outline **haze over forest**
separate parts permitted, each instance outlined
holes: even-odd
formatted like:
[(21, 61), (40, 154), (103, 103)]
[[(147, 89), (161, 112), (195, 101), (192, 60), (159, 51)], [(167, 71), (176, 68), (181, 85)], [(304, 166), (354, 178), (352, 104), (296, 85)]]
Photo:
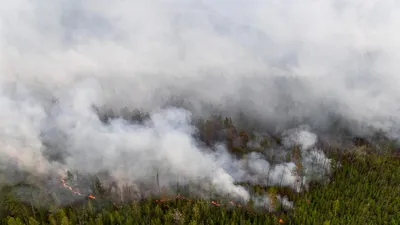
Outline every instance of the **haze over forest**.
[[(394, 141), (400, 138), (399, 46), (400, 34), (400, 1), (355, 0), (293, 1), (259, 0), (202, 1), (182, 0), (121, 0), (117, 1), (95, 0), (80, 1), (76, 0), (42, 1), (14, 0), (3, 2), (0, 8), (0, 164), (5, 183), (16, 183), (27, 178), (18, 171), (27, 171), (35, 176), (50, 177), (48, 183), (53, 183), (70, 170), (92, 175), (106, 173), (120, 185), (148, 184), (152, 187), (146, 190), (157, 192), (155, 186), (173, 187), (176, 182), (197, 185), (196, 194), (203, 197), (212, 189), (241, 201), (248, 201), (255, 196), (239, 183), (246, 182), (259, 185), (282, 185), (301, 191), (311, 180), (318, 180), (330, 174), (331, 161), (321, 149), (321, 145), (336, 142), (344, 146), (350, 144), (353, 137), (372, 138), (378, 131)], [(230, 118), (241, 129), (253, 132), (257, 137), (281, 135), (282, 145), (263, 148), (254, 142), (248, 142), (247, 148), (262, 148), (261, 152), (250, 152), (242, 158), (232, 154), (224, 141), (216, 141), (208, 145), (201, 138), (198, 122), (208, 119), (214, 115)], [(300, 146), (302, 163), (307, 173), (300, 181), (294, 171), (297, 162), (280, 159), (271, 160), (268, 156), (271, 152), (290, 153), (293, 146)], [(139, 120), (131, 119), (139, 112), (147, 115)]]

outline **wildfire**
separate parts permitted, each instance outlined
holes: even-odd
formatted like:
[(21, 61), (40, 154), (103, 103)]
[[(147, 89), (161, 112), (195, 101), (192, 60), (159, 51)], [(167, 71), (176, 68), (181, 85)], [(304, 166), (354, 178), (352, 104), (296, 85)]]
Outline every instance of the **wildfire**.
[[(84, 196), (79, 190), (78, 188), (75, 188), (67, 184), (67, 183), (65, 179), (61, 179), (62, 184), (64, 188), (68, 190), (75, 195)], [(178, 194), (175, 198), (168, 198), (164, 197), (160, 199), (153, 201), (156, 203), (161, 203), (170, 201), (174, 199), (179, 199), (189, 201), (193, 201), (193, 200), (186, 197), (182, 196)], [(238, 207), (242, 207), (242, 205), (234, 202), (233, 201), (229, 201), (229, 204)], [(218, 207), (223, 206), (220, 204), (215, 201), (211, 201), (210, 204), (211, 204)], [(90, 194), (87, 197), (90, 199), (96, 199), (96, 197), (94, 195)], [(283, 223), (283, 219), (279, 220), (280, 223)], [(115, 203), (112, 204), (116, 205)]]
[[(64, 180), (66, 179), (61, 179), (62, 184), (64, 188), (68, 189), (70, 192), (76, 195), (83, 196), (83, 195), (79, 190), (78, 188), (73, 188), (72, 186), (68, 185), (66, 181)], [(96, 199), (96, 197), (91, 194), (88, 195), (90, 196), (86, 196), (91, 199)]]
[(88, 198), (95, 199), (97, 198), (91, 194), (88, 196)]
[(214, 201), (212, 201), (211, 204), (212, 204), (219, 207), (220, 206), (222, 206)]
[(65, 179), (61, 179), (61, 181), (64, 187), (65, 188), (69, 190), (74, 194), (82, 196), (82, 195), (79, 190), (80, 189), (75, 188), (75, 189), (71, 186), (70, 186), (66, 183)]
[[(168, 198), (164, 197), (160, 199), (154, 200), (155, 203), (162, 203), (170, 201), (174, 199), (179, 199), (188, 201), (192, 202), (194, 200), (185, 197), (178, 194), (178, 195), (174, 197), (176, 198)], [(237, 207), (242, 207), (242, 205), (237, 203), (235, 203), (232, 201), (230, 201), (229, 204)], [(210, 204), (211, 204), (218, 207), (223, 206), (215, 201), (211, 201)]]

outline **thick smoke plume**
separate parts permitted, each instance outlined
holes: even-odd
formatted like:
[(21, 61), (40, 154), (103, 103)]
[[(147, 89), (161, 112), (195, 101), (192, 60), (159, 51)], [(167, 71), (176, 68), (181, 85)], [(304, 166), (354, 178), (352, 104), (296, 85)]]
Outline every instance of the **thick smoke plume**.
[[(400, 25), (399, 2), (387, 0), (296, 1), (254, 0), (210, 1), (175, 0), (93, 1), (74, 0), (48, 1), (13, 0), (2, 3), (0, 11), (0, 165), (3, 171), (12, 174), (17, 170), (29, 171), (37, 175), (62, 174), (69, 169), (91, 174), (108, 172), (120, 183), (132, 184), (136, 182), (169, 186), (177, 180), (181, 183), (197, 183), (200, 196), (211, 189), (243, 200), (251, 199), (249, 191), (237, 183), (244, 182), (256, 184), (289, 186), (298, 191), (311, 180), (319, 179), (329, 172), (330, 162), (316, 146), (317, 136), (336, 137), (331, 133), (333, 121), (342, 120), (351, 134), (368, 135), (371, 128), (380, 129), (396, 140), (399, 136), (399, 121), (398, 104), (400, 99), (398, 71), (400, 33), (395, 30)], [(269, 162), (265, 153), (252, 153), (239, 160), (228, 152), (223, 143), (210, 149), (197, 142), (193, 120), (207, 117), (215, 111), (243, 122), (242, 114), (257, 130), (284, 132), (284, 149), (300, 144), (302, 165), (306, 168), (302, 181), (294, 174), (295, 162)], [(132, 123), (123, 119), (123, 109), (147, 111), (151, 115), (141, 123)], [(101, 115), (111, 111), (116, 117), (105, 122), (101, 119)]]

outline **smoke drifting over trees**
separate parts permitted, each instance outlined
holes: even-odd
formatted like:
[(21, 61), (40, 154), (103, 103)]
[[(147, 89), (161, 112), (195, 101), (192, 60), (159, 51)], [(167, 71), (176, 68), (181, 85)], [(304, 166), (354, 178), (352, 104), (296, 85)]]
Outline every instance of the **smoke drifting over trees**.
[[(120, 185), (151, 184), (149, 191), (157, 192), (157, 185), (172, 187), (174, 183), (199, 185), (197, 190), (201, 196), (212, 190), (246, 201), (251, 198), (249, 190), (238, 183), (244, 182), (262, 185), (283, 185), (299, 190), (310, 181), (329, 174), (330, 161), (317, 146), (318, 139), (331, 141), (346, 132), (351, 136), (370, 136), (374, 130), (381, 130), (390, 138), (399, 139), (399, 121), (398, 104), (400, 99), (398, 71), (398, 49), (400, 14), (395, 11), (399, 3), (392, 1), (257, 1), (248, 0), (220, 1), (104, 1), (36, 1), (16, 0), (3, 3), (0, 10), (0, 165), (7, 174), (19, 169), (38, 175), (64, 175), (67, 169), (95, 175), (107, 171)], [(206, 119), (215, 113), (233, 118), (234, 123), (263, 133), (283, 135), (282, 146), (264, 147), (258, 152), (252, 152), (239, 157), (229, 152), (225, 140), (205, 146), (197, 137), (201, 131), (193, 124), (202, 119)], [(149, 114), (139, 122), (129, 113), (135, 110)], [(272, 161), (268, 159), (269, 151), (283, 155)], [(285, 161), (282, 156), (290, 153), (299, 157)], [(251, 140), (244, 147), (260, 144)], [(301, 165), (304, 170), (293, 173)], [(17, 178), (13, 174), (6, 179)]]

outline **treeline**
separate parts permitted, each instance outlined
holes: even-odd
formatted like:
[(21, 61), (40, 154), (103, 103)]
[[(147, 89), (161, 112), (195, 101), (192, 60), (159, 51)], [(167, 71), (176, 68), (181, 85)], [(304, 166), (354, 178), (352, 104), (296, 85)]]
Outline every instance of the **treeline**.
[[(250, 204), (240, 207), (218, 203), (217, 199), (214, 205), (209, 200), (194, 199), (190, 201), (182, 199), (175, 199), (163, 202), (150, 198), (140, 202), (133, 202), (115, 205), (109, 202), (98, 199), (93, 200), (89, 199), (77, 205), (72, 205), (59, 208), (36, 208), (29, 204), (16, 200), (9, 189), (3, 189), (0, 193), (2, 197), (0, 204), (1, 220), (2, 224), (118, 224), (244, 224), (360, 224), (400, 224), (400, 161), (398, 157), (377, 155), (360, 155), (347, 152), (336, 159), (342, 164), (335, 172), (330, 183), (326, 185), (314, 184), (308, 192), (293, 195), (295, 205), (293, 210), (287, 212), (279, 210), (272, 212), (266, 208), (261, 211)], [(279, 187), (275, 187), (277, 191), (282, 191)]]
[(15, 216), (9, 216), (3, 221), (7, 224), (51, 224), (53, 225), (60, 224), (64, 225), (69, 224), (91, 224), (95, 225), (104, 224), (119, 224), (123, 225), (150, 224), (222, 224), (273, 224), (279, 220), (276, 216), (272, 216), (264, 213), (258, 213), (243, 209), (236, 208), (234, 209), (229, 209), (211, 204), (203, 200), (190, 201), (178, 200), (161, 203), (156, 203), (149, 198), (146, 202), (126, 204), (120, 206), (108, 207), (102, 206), (102, 210), (96, 209), (96, 204), (94, 200), (89, 201), (86, 205), (74, 208), (68, 207), (60, 209), (53, 213), (48, 214), (44, 213), (40, 216), (27, 215), (23, 216), (13, 215)]
[[(331, 164), (336, 166), (328, 184), (313, 183), (307, 192), (297, 193), (288, 188), (255, 186), (244, 184), (256, 194), (268, 196), (272, 201), (264, 207), (255, 207), (253, 201), (241, 206), (229, 204), (229, 199), (213, 199), (214, 202), (204, 199), (185, 199), (168, 196), (170, 201), (161, 201), (165, 196), (149, 198), (139, 201), (127, 201), (119, 203), (113, 202), (109, 192), (103, 188), (100, 180), (95, 179), (92, 189), (96, 199), (81, 199), (67, 205), (60, 206), (56, 202), (50, 201), (41, 205), (35, 203), (47, 201), (45, 196), (49, 191), (44, 188), (32, 187), (44, 195), (37, 194), (28, 201), (20, 198), (20, 194), (14, 191), (24, 184), (13, 186), (4, 186), (0, 191), (0, 224), (59, 224), (63, 225), (74, 224), (177, 224), (305, 224), (400, 224), (400, 159), (396, 154), (395, 143), (387, 139), (380, 138), (379, 146), (374, 144), (363, 138), (354, 138), (354, 145), (344, 149), (339, 146), (328, 146), (326, 152), (337, 163)], [(250, 152), (281, 146), (282, 142), (280, 135), (254, 132), (244, 127), (234, 126), (232, 119), (217, 116), (205, 121), (197, 121), (199, 139), (210, 147), (221, 141), (227, 144), (228, 150), (240, 157)], [(292, 172), (300, 174), (302, 165), (299, 159), (300, 153), (295, 146), (289, 153), (290, 160), (295, 162), (298, 170)], [(276, 199), (278, 195), (287, 196), (294, 202), (294, 208), (290, 210), (283, 208)], [(73, 193), (64, 189), (68, 199), (74, 198)], [(135, 120), (142, 120), (144, 116), (140, 115)]]

